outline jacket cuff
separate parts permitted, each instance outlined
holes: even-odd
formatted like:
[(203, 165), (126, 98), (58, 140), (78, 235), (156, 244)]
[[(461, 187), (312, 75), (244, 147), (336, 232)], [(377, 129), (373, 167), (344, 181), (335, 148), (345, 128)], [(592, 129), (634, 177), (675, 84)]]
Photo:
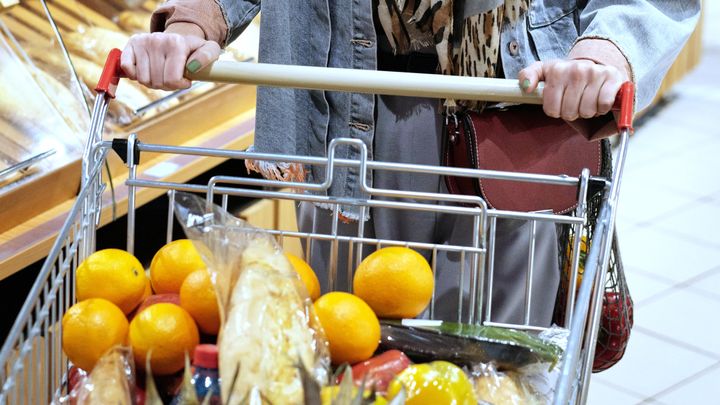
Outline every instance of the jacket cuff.
[(228, 30), (227, 24), (222, 11), (218, 3), (213, 0), (170, 0), (158, 8), (153, 14), (151, 18), (151, 32), (162, 32), (169, 26), (174, 23), (190, 23), (198, 26), (202, 31), (206, 40), (214, 41), (220, 44), (225, 44), (227, 36)]
[(610, 39), (597, 36), (579, 37), (568, 54), (568, 59), (587, 59), (601, 65), (612, 66), (626, 73), (629, 80), (635, 82), (633, 70), (629, 60), (618, 45)]

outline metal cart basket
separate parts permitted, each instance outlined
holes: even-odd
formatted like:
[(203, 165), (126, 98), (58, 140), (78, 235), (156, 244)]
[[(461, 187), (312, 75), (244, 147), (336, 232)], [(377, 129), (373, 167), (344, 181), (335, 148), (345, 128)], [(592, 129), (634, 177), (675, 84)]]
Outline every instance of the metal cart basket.
[[(83, 157), (81, 190), (0, 352), (0, 404), (47, 403), (67, 389), (68, 360), (61, 349), (62, 328), (60, 320), (75, 300), (74, 274), (79, 264), (95, 250), (96, 232), (103, 206), (104, 185), (101, 170), (109, 153), (120, 152), (128, 166), (127, 250), (133, 252), (136, 238), (142, 237), (135, 229), (136, 192), (145, 187), (168, 190), (167, 240), (172, 238), (175, 191), (203, 193), (210, 202), (218, 198), (225, 208), (230, 198), (242, 197), (292, 200), (323, 204), (332, 210), (332, 228), (326, 233), (267, 229), (281, 243), (293, 237), (302, 240), (309, 255), (311, 243), (327, 243), (330, 247), (329, 289), (347, 289), (346, 285), (337, 285), (337, 274), (346, 271), (349, 275), (362, 258), (363, 249), (397, 245), (413, 248), (429, 257), (434, 272), (438, 253), (449, 252), (460, 256), (458, 321), (540, 331), (544, 328), (530, 323), (535, 225), (541, 222), (570, 225), (578, 236), (587, 222), (586, 202), (589, 184), (596, 182), (604, 187), (605, 194), (579, 291), (569, 288), (565, 328), (571, 329), (555, 391), (554, 404), (585, 403), (598, 330), (602, 292), (609, 260), (618, 194), (632, 118), (632, 86), (624, 85), (621, 95), (619, 151), (612, 179), (591, 178), (585, 169), (579, 177), (527, 174), (369, 161), (363, 141), (337, 138), (329, 144), (327, 158), (264, 154), (240, 151), (147, 144), (130, 135), (127, 140), (103, 141), (102, 136), (103, 121), (119, 80), (119, 50), (112, 50), (98, 87), (88, 140)], [(541, 104), (542, 86), (531, 96), (520, 91), (517, 81), (400, 73), (242, 63), (218, 62), (192, 77), (197, 80), (383, 94)], [(480, 197), (380, 189), (361, 182), (367, 198), (341, 198), (325, 195), (336, 167), (358, 167), (363, 180), (368, 172), (386, 170), (412, 173), (544, 183), (576, 188), (578, 204), (574, 212), (565, 215), (505, 211), (489, 208)], [(277, 161), (324, 167), (326, 181), (316, 184), (287, 182), (243, 177), (215, 176), (206, 184), (185, 184), (157, 181), (138, 172), (138, 161), (147, 153)], [(468, 246), (422, 243), (366, 237), (360, 220), (357, 236), (338, 233), (338, 218), (341, 205), (358, 205), (365, 214), (374, 209), (418, 210), (465, 216), (474, 226), (472, 241)], [(528, 221), (530, 228), (524, 322), (517, 325), (491, 323), (496, 222), (504, 218)], [(575, 238), (570, 285), (574, 286), (578, 276), (580, 238)], [(335, 152), (340, 146), (360, 148), (359, 160), (337, 158)], [(334, 258), (347, 251), (347, 269), (337, 268)], [(430, 306), (430, 317), (434, 316), (435, 296)]]

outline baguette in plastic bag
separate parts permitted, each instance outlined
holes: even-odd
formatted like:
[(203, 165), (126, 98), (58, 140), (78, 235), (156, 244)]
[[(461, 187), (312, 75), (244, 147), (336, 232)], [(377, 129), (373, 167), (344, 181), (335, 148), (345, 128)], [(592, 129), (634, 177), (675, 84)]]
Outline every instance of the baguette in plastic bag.
[(187, 235), (194, 243), (208, 266), (220, 302), (222, 325), (218, 339), (220, 372), (223, 403), (230, 405), (243, 403), (257, 393), (273, 404), (300, 404), (304, 402), (301, 374), (298, 367), (304, 367), (321, 386), (327, 382), (330, 362), (328, 344), (309, 298), (298, 276), (272, 236), (234, 217), (217, 206), (207, 207), (205, 200), (190, 194), (178, 193), (176, 199), (176, 214)]

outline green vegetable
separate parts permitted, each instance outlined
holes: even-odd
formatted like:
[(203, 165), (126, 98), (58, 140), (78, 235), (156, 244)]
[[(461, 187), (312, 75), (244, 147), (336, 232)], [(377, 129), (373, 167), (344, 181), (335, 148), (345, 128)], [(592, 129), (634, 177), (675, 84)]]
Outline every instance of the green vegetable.
[(385, 350), (397, 349), (406, 353), (408, 357), (417, 362), (428, 362), (436, 360), (445, 360), (457, 364), (470, 366), (474, 364), (493, 362), (503, 369), (516, 369), (529, 364), (541, 362), (550, 363), (552, 369), (563, 351), (557, 346), (546, 342), (526, 332), (495, 327), (463, 324), (445, 322), (438, 327), (422, 326), (405, 326), (397, 321), (381, 321), (381, 348)]
[(489, 326), (443, 322), (440, 326), (434, 327), (420, 327), (420, 329), (436, 330), (443, 334), (452, 335), (473, 339), (488, 340), (492, 340), (506, 344), (511, 344), (526, 347), (540, 356), (543, 361), (550, 363), (554, 365), (563, 352), (559, 346), (546, 342), (541, 339), (526, 332), (512, 329)]

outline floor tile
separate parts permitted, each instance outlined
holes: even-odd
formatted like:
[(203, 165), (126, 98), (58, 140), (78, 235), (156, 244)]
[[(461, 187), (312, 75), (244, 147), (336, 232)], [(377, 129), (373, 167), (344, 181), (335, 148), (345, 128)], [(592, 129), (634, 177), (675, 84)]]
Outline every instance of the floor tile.
[[(673, 231), (657, 227), (646, 227), (637, 229), (626, 234), (618, 234), (621, 254), (624, 264), (629, 267), (639, 269), (660, 278), (678, 282), (684, 282), (713, 268), (720, 266), (720, 249), (698, 244), (688, 240), (684, 237), (677, 237), (674, 233), (680, 230)], [(684, 225), (678, 224), (679, 228)]]
[(637, 331), (633, 331), (625, 356), (618, 364), (608, 370), (593, 376), (593, 381), (599, 380), (607, 384), (619, 387), (642, 398), (650, 397), (670, 386), (714, 364), (716, 360)]
[(654, 398), (646, 398), (646, 399), (638, 403), (637, 405), (673, 405), (671, 404), (667, 404), (658, 400)]
[(657, 297), (639, 307), (635, 314), (635, 324), (640, 327), (646, 329), (684, 345), (695, 348), (700, 352), (710, 353), (720, 360), (720, 340), (716, 337), (720, 336), (720, 325), (717, 321), (719, 304), (717, 300), (708, 297), (686, 289), (674, 289), (661, 297)]
[(615, 388), (595, 379), (591, 379), (588, 398), (587, 405), (627, 404), (634, 404), (640, 402), (644, 397), (625, 392)]
[(654, 219), (649, 220), (658, 228), (696, 242), (708, 246), (713, 246), (718, 251), (720, 251), (720, 201), (709, 201), (705, 202), (695, 202), (682, 209)]
[[(688, 289), (693, 290), (698, 290), (706, 293), (711, 296), (715, 297), (720, 300), (720, 268), (716, 268), (718, 269), (713, 270), (707, 275), (694, 280), (688, 285)], [(718, 303), (718, 308), (720, 308), (720, 303)]]
[(622, 210), (620, 210), (616, 219), (615, 228), (618, 234), (619, 235), (624, 238), (627, 235), (634, 232), (642, 231), (642, 227), (637, 223), (633, 222), (631, 219), (623, 217), (619, 215)]
[(633, 223), (646, 222), (666, 214), (670, 214), (682, 210), (700, 197), (672, 191), (666, 187), (654, 177), (640, 174), (646, 172), (643, 168), (636, 172), (627, 174), (622, 180), (617, 214), (618, 218)]
[(632, 189), (636, 188), (638, 183), (648, 183), (649, 193), (640, 197), (650, 205), (656, 203), (668, 193), (678, 194), (688, 198), (704, 197), (720, 191), (720, 179), (715, 175), (720, 169), (720, 161), (717, 157), (720, 153), (720, 149), (709, 148), (705, 150), (689, 150), (669, 156), (662, 156), (654, 163), (640, 167), (633, 171), (628, 172), (628, 178), (623, 178), (622, 191), (627, 191), (626, 184), (631, 182), (636, 184)]
[(654, 276), (637, 269), (625, 267), (625, 273), (627, 284), (634, 302), (638, 305), (642, 305), (643, 302), (650, 298), (667, 291), (673, 288), (673, 282), (663, 279)]
[(720, 362), (716, 366), (704, 372), (670, 391), (658, 396), (657, 399), (669, 404), (704, 404), (720, 402), (720, 383)]

